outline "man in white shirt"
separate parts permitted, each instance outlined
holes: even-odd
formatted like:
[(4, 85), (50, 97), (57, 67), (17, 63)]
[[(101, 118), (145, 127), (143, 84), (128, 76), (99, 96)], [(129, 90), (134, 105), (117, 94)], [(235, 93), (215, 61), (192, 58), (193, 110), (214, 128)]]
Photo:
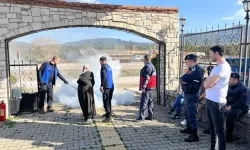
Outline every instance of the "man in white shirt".
[(204, 86), (206, 90), (207, 108), (207, 112), (210, 129), (211, 137), (211, 150), (215, 150), (216, 138), (216, 134), (218, 137), (218, 142), (219, 150), (225, 150), (226, 148), (226, 142), (224, 128), (224, 113), (227, 101), (226, 98), (228, 90), (230, 76), (231, 72), (231, 68), (229, 64), (228, 64), (223, 56), (224, 52), (224, 51), (223, 47), (219, 46), (214, 46), (209, 49), (211, 50), (210, 55), (214, 62), (217, 62), (217, 65), (212, 69), (211, 73), (207, 79), (204, 83)]

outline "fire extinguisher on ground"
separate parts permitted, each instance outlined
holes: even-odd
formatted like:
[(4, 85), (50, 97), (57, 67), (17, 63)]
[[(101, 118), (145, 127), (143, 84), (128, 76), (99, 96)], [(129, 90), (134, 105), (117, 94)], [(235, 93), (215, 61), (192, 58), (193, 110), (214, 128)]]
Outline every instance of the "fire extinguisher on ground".
[(1, 101), (0, 106), (0, 121), (5, 121), (6, 119), (6, 103), (5, 105), (4, 101), (5, 100)]

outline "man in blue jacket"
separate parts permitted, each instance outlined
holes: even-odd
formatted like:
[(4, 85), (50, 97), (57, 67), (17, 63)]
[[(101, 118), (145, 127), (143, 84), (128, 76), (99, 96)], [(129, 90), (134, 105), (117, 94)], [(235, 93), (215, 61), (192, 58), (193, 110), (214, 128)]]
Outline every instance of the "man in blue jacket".
[(58, 76), (65, 84), (69, 84), (68, 83), (59, 72), (58, 67), (57, 69), (57, 64), (59, 64), (60, 60), (60, 58), (56, 56), (54, 56), (50, 62), (44, 62), (39, 69), (39, 73), (40, 91), (39, 109), (39, 113), (41, 114), (45, 114), (44, 107), (44, 102), (46, 94), (47, 92), (47, 112), (53, 112), (54, 110), (52, 109), (53, 95), (53, 87), (56, 83), (56, 80)]
[(228, 91), (227, 98), (226, 117), (227, 115), (226, 128), (226, 140), (227, 142), (231, 142), (236, 139), (232, 136), (234, 128), (234, 122), (235, 118), (241, 117), (242, 115), (247, 113), (249, 110), (249, 106), (248, 108), (247, 103), (249, 96), (249, 91), (247, 87), (243, 83), (239, 81), (240, 77), (241, 76), (237, 73), (231, 73), (229, 84), (230, 85)]
[(106, 57), (101, 57), (99, 61), (100, 61), (101, 67), (100, 75), (101, 79), (100, 91), (103, 93), (103, 100), (104, 108), (106, 112), (106, 114), (102, 115), (107, 118), (102, 121), (104, 122), (111, 122), (112, 120), (112, 116), (111, 102), (113, 95), (114, 88), (113, 75), (111, 67), (107, 64), (107, 60)]

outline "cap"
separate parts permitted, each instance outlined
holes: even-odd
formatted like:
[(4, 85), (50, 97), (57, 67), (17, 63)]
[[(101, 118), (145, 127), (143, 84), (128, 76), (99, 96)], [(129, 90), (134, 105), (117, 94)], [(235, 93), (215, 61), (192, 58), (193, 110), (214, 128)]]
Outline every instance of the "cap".
[(237, 73), (231, 73), (230, 77), (232, 78), (239, 79), (240, 79), (240, 75)]
[(197, 59), (197, 56), (194, 54), (190, 54), (186, 56), (185, 59), (186, 60), (192, 60)]

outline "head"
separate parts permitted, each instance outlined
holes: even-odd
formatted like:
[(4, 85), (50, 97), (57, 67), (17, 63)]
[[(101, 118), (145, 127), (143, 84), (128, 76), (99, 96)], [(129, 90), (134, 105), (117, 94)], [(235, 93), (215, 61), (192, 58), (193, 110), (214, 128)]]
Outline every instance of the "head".
[(238, 82), (239, 84), (240, 76), (238, 73), (231, 73), (230, 80), (229, 81), (229, 85), (232, 86), (236, 85)]
[(148, 64), (146, 63), (151, 62), (151, 56), (149, 55), (145, 55), (144, 58), (144, 64)]
[(52, 64), (56, 64), (56, 65), (60, 63), (60, 58), (58, 56), (54, 56), (51, 61)]
[(186, 56), (185, 59), (187, 67), (190, 68), (194, 67), (197, 63), (197, 56), (193, 54), (190, 54)]
[(103, 56), (99, 59), (101, 65), (108, 63), (107, 62), (107, 58)]
[(221, 60), (223, 58), (224, 54), (224, 48), (221, 46), (217, 45), (210, 48), (210, 57), (212, 61), (217, 62)]
[(83, 65), (83, 71), (82, 69), (83, 73), (85, 71), (89, 71), (89, 67), (90, 69), (89, 65)]

